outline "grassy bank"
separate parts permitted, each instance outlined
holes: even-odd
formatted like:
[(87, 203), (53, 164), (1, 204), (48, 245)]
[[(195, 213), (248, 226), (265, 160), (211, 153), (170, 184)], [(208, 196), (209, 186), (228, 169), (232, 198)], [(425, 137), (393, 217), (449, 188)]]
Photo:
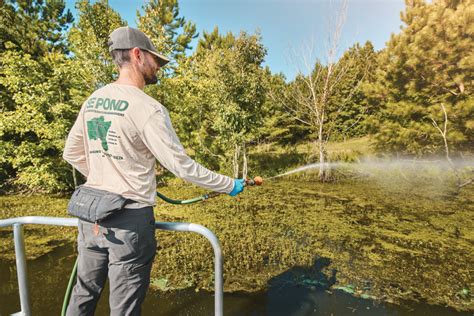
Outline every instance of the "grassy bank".
[[(274, 176), (288, 170), (305, 164), (319, 162), (319, 154), (316, 148), (316, 144), (312, 142), (305, 142), (295, 145), (283, 146), (272, 144), (264, 144), (253, 147), (249, 150), (249, 170), (260, 174), (264, 176)], [(339, 161), (346, 162), (358, 162), (362, 157), (366, 157), (374, 155), (369, 137), (353, 138), (343, 142), (330, 142), (327, 146), (327, 159), (331, 162)]]

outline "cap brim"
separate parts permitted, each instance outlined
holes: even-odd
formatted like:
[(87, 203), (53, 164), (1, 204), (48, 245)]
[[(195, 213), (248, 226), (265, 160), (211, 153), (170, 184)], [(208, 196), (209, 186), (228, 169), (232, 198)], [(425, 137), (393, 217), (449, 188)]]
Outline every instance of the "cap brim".
[(162, 67), (166, 65), (170, 60), (166, 57), (162, 55), (161, 55), (156, 52), (150, 50), (146, 50), (150, 53), (156, 56), (158, 60), (159, 66)]

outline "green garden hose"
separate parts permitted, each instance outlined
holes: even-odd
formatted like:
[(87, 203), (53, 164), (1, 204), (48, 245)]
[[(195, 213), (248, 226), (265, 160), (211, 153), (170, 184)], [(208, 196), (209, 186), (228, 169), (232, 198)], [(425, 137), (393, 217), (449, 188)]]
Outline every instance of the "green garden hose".
[(163, 200), (171, 204), (178, 204), (182, 205), (195, 203), (196, 202), (203, 201), (209, 198), (220, 195), (222, 193), (214, 192), (208, 193), (192, 199), (184, 200), (174, 200), (167, 197), (157, 191), (157, 196), (161, 198)]
[(67, 314), (66, 313), (67, 307), (69, 302), (72, 291), (72, 290), (77, 273), (78, 260), (76, 259), (70, 278), (68, 284), (63, 302), (61, 314), (62, 316)]

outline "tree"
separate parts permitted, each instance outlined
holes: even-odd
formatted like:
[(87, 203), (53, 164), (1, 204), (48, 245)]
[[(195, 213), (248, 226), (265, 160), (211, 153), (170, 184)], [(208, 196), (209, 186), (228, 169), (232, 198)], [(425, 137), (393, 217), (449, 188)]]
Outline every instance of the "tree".
[(470, 149), (474, 140), (474, 103), (472, 95), (474, 72), (474, 27), (474, 0), (436, 0), (429, 2), (418, 0), (406, 0), (406, 10), (401, 16), (405, 25), (400, 33), (392, 36), (385, 49), (380, 55), (377, 83), (373, 89), (378, 96), (371, 101), (380, 105), (380, 114), (374, 121), (377, 148), (409, 154), (421, 155), (438, 153), (445, 148), (440, 138), (439, 132), (432, 124), (432, 120), (443, 121), (443, 112), (439, 110), (441, 103), (449, 114), (450, 126), (446, 136), (452, 150)]
[[(232, 161), (234, 175), (240, 174), (241, 169), (245, 176), (246, 170), (246, 143), (255, 138), (262, 119), (261, 111), (265, 96), (264, 72), (261, 67), (266, 51), (260, 42), (260, 35), (249, 35), (242, 32), (234, 41), (230, 48), (217, 45), (201, 46), (200, 50), (181, 64), (176, 76), (166, 81), (168, 85), (173, 86), (174, 95), (168, 95), (165, 99), (167, 104), (171, 105), (179, 133), (196, 151), (196, 156), (205, 159), (207, 163), (227, 165)], [(215, 42), (231, 42), (232, 36), (226, 35), (227, 40), (219, 40)]]
[(0, 47), (0, 84), (1, 88), (0, 105), (0, 154), (1, 181), (4, 189), (14, 186), (28, 190), (57, 191), (66, 188), (67, 178), (65, 170), (68, 166), (61, 160), (61, 153), (69, 123), (74, 111), (70, 103), (71, 97), (71, 86), (74, 86), (74, 78), (70, 77), (71, 63), (65, 58), (68, 48), (63, 32), (73, 20), (70, 11), (64, 11), (65, 5), (63, 1), (46, 2), (40, 1), (8, 1), (2, 4), (1, 14), (2, 40)]
[(112, 61), (107, 45), (109, 34), (115, 29), (127, 24), (116, 11), (109, 7), (107, 0), (101, 0), (92, 4), (87, 0), (80, 0), (75, 4), (78, 11), (79, 21), (71, 29), (68, 35), (69, 40), (74, 62), (76, 63), (78, 72), (76, 76), (82, 79), (83, 84), (81, 96), (80, 97), (84, 98), (95, 90), (111, 82), (117, 74), (117, 70)]
[(159, 52), (172, 58), (169, 67), (176, 67), (176, 62), (185, 57), (186, 50), (191, 48), (190, 44), (192, 40), (198, 36), (195, 24), (189, 21), (186, 21), (184, 17), (179, 17), (179, 6), (177, 0), (151, 0), (143, 7), (144, 15), (137, 11), (138, 23), (139, 28), (149, 36)]
[[(74, 90), (73, 98), (71, 101), (75, 108), (77, 113), (85, 99), (95, 90), (109, 83), (117, 76), (117, 72), (112, 61), (108, 48), (108, 39), (109, 35), (113, 30), (126, 24), (119, 14), (109, 7), (107, 0), (101, 0), (92, 4), (87, 0), (80, 0), (76, 2), (76, 7), (78, 11), (79, 19), (78, 23), (73, 26), (68, 34), (68, 37), (73, 55), (71, 59), (75, 69), (74, 76), (76, 78), (78, 86)], [(76, 171), (72, 168), (72, 173), (75, 187), (77, 184)]]
[(48, 52), (55, 51), (67, 53), (68, 49), (68, 45), (64, 33), (72, 22), (73, 18), (72, 14), (69, 10), (65, 11), (65, 5), (64, 1), (49, 1), (45, 3), (41, 1), (22, 0), (18, 1), (10, 0), (2, 1), (0, 16), (0, 53), (8, 50), (12, 50), (29, 54), (34, 59), (39, 58)]
[(13, 108), (5, 109), (0, 113), (0, 133), (1, 163), (5, 183), (30, 191), (44, 191), (48, 192), (65, 190), (68, 186), (67, 165), (62, 159), (61, 155), (67, 133), (75, 116), (76, 110), (72, 101), (73, 88), (76, 84), (75, 78), (71, 76), (74, 66), (61, 53), (52, 53), (36, 60), (29, 55), (22, 52), (5, 51), (1, 57), (1, 64), (0, 83), (14, 102)]
[[(326, 163), (327, 157), (326, 146), (332, 134), (334, 127), (330, 120), (335, 120), (347, 106), (347, 103), (358, 89), (365, 76), (369, 62), (368, 57), (364, 55), (360, 58), (355, 54), (348, 53), (342, 58), (336, 60), (339, 39), (345, 19), (347, 4), (344, 0), (329, 38), (328, 48), (326, 52), (326, 59), (324, 65), (319, 59), (313, 64), (312, 51), (313, 47), (309, 47), (307, 51), (301, 56), (308, 75), (304, 75), (301, 70), (289, 88), (289, 97), (287, 101), (287, 107), (298, 121), (309, 126), (317, 134), (315, 147), (319, 157), (320, 168), (319, 173), (319, 179), (324, 182), (328, 176)], [(364, 70), (360, 73), (353, 70), (357, 63), (361, 61)], [(337, 90), (344, 91), (345, 96), (337, 98)]]
[(446, 159), (454, 174), (456, 178), (457, 194), (461, 188), (474, 182), (474, 177), (470, 177), (465, 179), (459, 169), (456, 165), (451, 158), (447, 135), (448, 135), (448, 114), (444, 105), (441, 102), (440, 106), (444, 116), (443, 125), (442, 123), (443, 128), (442, 129), (435, 119), (431, 118), (433, 126), (436, 128), (443, 140)]
[(192, 148), (194, 152), (193, 155), (196, 160), (213, 169), (219, 169), (221, 157), (225, 155), (224, 149), (220, 147), (215, 140), (216, 134), (212, 127), (214, 112), (214, 106), (218, 101), (220, 93), (216, 87), (215, 89), (216, 82), (214, 78), (208, 79), (205, 68), (205, 62), (199, 61), (194, 57), (189, 57), (182, 60), (174, 75), (174, 76), (162, 79), (161, 86), (163, 102), (170, 111), (173, 123), (179, 137), (185, 147)]
[(224, 137), (226, 142), (233, 144), (235, 149), (233, 159), (234, 173), (234, 177), (238, 177), (239, 173), (239, 156), (242, 155), (242, 174), (245, 178), (247, 174), (247, 163), (246, 144), (256, 136), (255, 134), (262, 122), (261, 109), (265, 99), (265, 86), (263, 83), (263, 72), (260, 65), (263, 63), (266, 50), (260, 42), (261, 39), (259, 34), (251, 36), (242, 31), (236, 40), (232, 50), (227, 50), (228, 58), (223, 58), (220, 63), (216, 60), (218, 70), (217, 75), (221, 88), (224, 92), (224, 98), (222, 104), (217, 107), (217, 119), (215, 122), (215, 126), (219, 134)]
[(330, 100), (328, 110), (328, 133), (332, 135), (333, 139), (344, 139), (352, 137), (358, 137), (368, 134), (367, 121), (372, 109), (367, 102), (367, 95), (363, 86), (371, 85), (374, 80), (373, 70), (376, 66), (376, 61), (377, 55), (374, 50), (372, 43), (369, 41), (362, 46), (357, 43), (345, 51), (338, 63), (345, 64), (349, 66), (345, 75), (341, 78), (341, 82), (338, 86)]
[(148, 35), (159, 52), (164, 55), (170, 58), (170, 62), (157, 74), (159, 84), (145, 87), (145, 91), (151, 96), (162, 102), (173, 112), (173, 105), (164, 101), (169, 95), (174, 93), (171, 85), (164, 84), (167, 78), (175, 76), (175, 72), (186, 63), (186, 51), (191, 49), (191, 41), (198, 36), (195, 24), (190, 21), (186, 21), (185, 17), (179, 15), (179, 5), (177, 0), (151, 0), (143, 7), (144, 13), (142, 16), (137, 10), (138, 28)]
[(209, 33), (204, 30), (202, 38), (199, 39), (196, 51), (196, 54), (199, 55), (207, 51), (217, 49), (231, 49), (235, 42), (235, 37), (233, 33), (229, 32), (225, 35), (221, 35), (217, 26), (215, 26), (212, 32)]
[(292, 114), (291, 112), (287, 110), (285, 101), (288, 99), (288, 93), (289, 85), (285, 82), (285, 78), (283, 74), (272, 74), (268, 68), (265, 71), (265, 78), (264, 82), (266, 85), (267, 95), (262, 110), (263, 114), (263, 124), (260, 130), (260, 138), (266, 142), (275, 142), (282, 145), (294, 144), (308, 137), (311, 133), (311, 128), (305, 124), (301, 124)]

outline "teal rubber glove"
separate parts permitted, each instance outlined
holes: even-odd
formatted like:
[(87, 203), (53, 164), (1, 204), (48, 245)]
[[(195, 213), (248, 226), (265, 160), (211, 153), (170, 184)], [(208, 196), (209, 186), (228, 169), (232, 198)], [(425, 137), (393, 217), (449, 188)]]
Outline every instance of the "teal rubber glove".
[(231, 196), (235, 196), (240, 193), (244, 190), (245, 179), (234, 179), (234, 185), (233, 190), (228, 194)]

